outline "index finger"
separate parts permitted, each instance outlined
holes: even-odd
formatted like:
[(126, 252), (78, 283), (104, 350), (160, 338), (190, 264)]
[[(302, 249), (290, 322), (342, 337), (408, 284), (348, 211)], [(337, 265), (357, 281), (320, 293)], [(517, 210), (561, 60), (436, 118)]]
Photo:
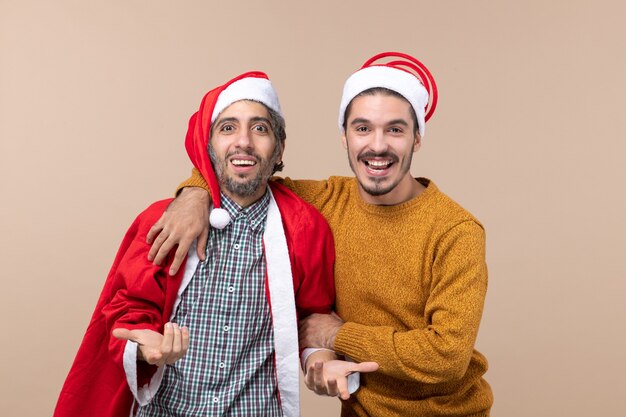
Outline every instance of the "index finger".
[(160, 229), (155, 239), (151, 242), (151, 246), (148, 255), (148, 260), (156, 262), (156, 258), (159, 251), (169, 235), (164, 229)]
[(379, 367), (379, 364), (375, 362), (362, 362), (360, 363), (355, 363), (353, 367), (351, 367), (351, 372), (360, 372), (364, 373), (377, 371)]
[(150, 244), (154, 241), (153, 240), (163, 229), (161, 218), (150, 228), (146, 238), (146, 243)]

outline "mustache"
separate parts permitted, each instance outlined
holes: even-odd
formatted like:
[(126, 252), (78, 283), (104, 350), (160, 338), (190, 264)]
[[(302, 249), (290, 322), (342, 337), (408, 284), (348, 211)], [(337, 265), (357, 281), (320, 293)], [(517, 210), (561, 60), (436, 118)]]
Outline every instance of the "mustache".
[(235, 156), (243, 156), (243, 155), (252, 157), (258, 162), (262, 160), (261, 156), (251, 151), (242, 149), (238, 149), (233, 151), (229, 152), (225, 155), (225, 160), (227, 160), (232, 157)]
[(388, 159), (392, 161), (393, 162), (398, 162), (399, 158), (394, 154), (390, 152), (377, 153), (370, 151), (364, 151), (357, 156), (357, 160), (360, 161), (364, 159), (370, 159), (375, 158)]

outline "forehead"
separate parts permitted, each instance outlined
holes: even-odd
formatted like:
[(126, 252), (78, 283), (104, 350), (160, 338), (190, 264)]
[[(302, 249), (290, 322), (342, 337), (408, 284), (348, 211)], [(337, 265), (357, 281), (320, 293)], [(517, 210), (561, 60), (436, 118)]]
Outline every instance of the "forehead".
[(400, 97), (379, 93), (372, 95), (357, 96), (352, 100), (348, 122), (357, 118), (374, 121), (378, 121), (404, 119), (407, 123), (411, 122), (410, 105), (408, 101)]
[(229, 118), (233, 118), (241, 120), (245, 120), (253, 118), (269, 118), (269, 113), (265, 105), (256, 101), (246, 100), (241, 100), (233, 103), (224, 109), (217, 117), (216, 122), (219, 122), (220, 119)]

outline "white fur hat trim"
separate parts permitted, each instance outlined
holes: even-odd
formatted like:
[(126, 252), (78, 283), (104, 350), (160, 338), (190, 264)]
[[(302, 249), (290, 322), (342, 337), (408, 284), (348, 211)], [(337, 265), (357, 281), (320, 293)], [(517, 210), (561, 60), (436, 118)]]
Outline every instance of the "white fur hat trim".
[(416, 76), (403, 70), (386, 66), (371, 66), (359, 70), (349, 77), (344, 86), (338, 120), (339, 128), (343, 131), (345, 111), (349, 103), (360, 93), (371, 88), (382, 87), (396, 92), (403, 96), (411, 105), (416, 113), (418, 124), (418, 129), (420, 136), (424, 137), (425, 127), (425, 109), (428, 103), (429, 97), (427, 90)]
[(261, 102), (268, 107), (277, 112), (282, 116), (282, 113), (277, 95), (269, 79), (254, 77), (246, 77), (234, 82), (224, 89), (219, 95), (212, 114), (211, 121), (213, 123), (220, 113), (228, 106), (237, 101), (244, 100), (249, 100)]

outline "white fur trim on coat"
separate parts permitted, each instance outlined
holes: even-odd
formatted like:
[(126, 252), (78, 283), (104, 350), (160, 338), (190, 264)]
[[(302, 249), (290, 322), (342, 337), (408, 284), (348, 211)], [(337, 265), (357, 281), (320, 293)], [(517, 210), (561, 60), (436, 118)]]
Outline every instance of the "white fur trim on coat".
[(299, 396), (299, 353), (297, 321), (292, 272), (287, 244), (281, 217), (277, 204), (270, 190), (270, 199), (265, 230), (263, 239), (264, 243), (266, 260), (269, 292), (274, 334), (276, 368), (278, 388), (284, 417), (295, 417), (300, 415)]

